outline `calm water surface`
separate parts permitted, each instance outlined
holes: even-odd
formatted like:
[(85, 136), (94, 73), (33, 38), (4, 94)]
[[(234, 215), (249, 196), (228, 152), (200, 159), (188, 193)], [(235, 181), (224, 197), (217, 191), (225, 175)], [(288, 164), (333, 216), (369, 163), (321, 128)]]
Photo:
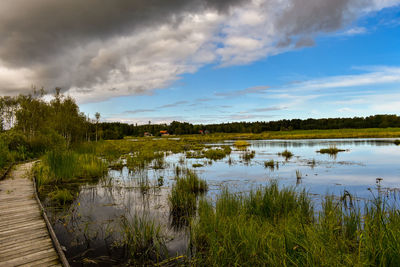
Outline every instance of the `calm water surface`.
[[(393, 144), (393, 139), (344, 139), (314, 140), (259, 140), (247, 141), (251, 144), (247, 150), (255, 150), (255, 157), (249, 161), (242, 160), (243, 151), (236, 150), (233, 146), (234, 141), (226, 141), (208, 145), (215, 146), (232, 146), (232, 154), (221, 160), (213, 161), (205, 159), (186, 159), (183, 153), (167, 155), (165, 168), (156, 170), (151, 167), (141, 172), (132, 172), (125, 167), (121, 170), (110, 170), (108, 177), (93, 185), (82, 185), (77, 199), (67, 210), (52, 209), (49, 203), (48, 209), (58, 237), (67, 250), (66, 254), (73, 266), (79, 266), (83, 263), (92, 261), (103, 265), (118, 264), (114, 260), (122, 257), (124, 252), (114, 248), (113, 244), (119, 238), (120, 220), (121, 216), (127, 217), (145, 213), (162, 223), (170, 239), (168, 249), (171, 254), (184, 252), (187, 248), (187, 236), (183, 230), (176, 230), (170, 223), (168, 201), (168, 193), (174, 181), (176, 166), (192, 168), (193, 164), (202, 164), (202, 167), (195, 168), (201, 178), (206, 179), (210, 189), (206, 196), (213, 200), (223, 186), (233, 191), (245, 192), (276, 179), (281, 186), (293, 186), (300, 189), (304, 188), (316, 198), (327, 193), (339, 195), (346, 190), (360, 199), (370, 199), (377, 194), (377, 177), (382, 178), (379, 185), (381, 189), (396, 191), (400, 186), (400, 147)], [(315, 152), (331, 146), (346, 150), (334, 156)], [(278, 154), (286, 149), (293, 153), (293, 158), (286, 159)], [(274, 160), (275, 168), (265, 168), (264, 161)], [(145, 192), (139, 188), (148, 179), (149, 189)], [(301, 179), (297, 179), (296, 172), (301, 173)]]

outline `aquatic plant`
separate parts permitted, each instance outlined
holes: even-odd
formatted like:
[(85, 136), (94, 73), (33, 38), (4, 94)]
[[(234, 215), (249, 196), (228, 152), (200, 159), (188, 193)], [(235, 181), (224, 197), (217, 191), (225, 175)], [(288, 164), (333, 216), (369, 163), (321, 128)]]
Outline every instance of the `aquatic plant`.
[(296, 170), (296, 176), (297, 180), (301, 179), (302, 178), (302, 174), (300, 170)]
[(169, 197), (168, 197), (170, 209), (170, 214), (172, 218), (173, 224), (180, 226), (188, 223), (188, 218), (194, 215), (196, 208), (197, 200), (197, 196), (204, 193), (208, 190), (208, 186), (205, 180), (199, 178), (195, 172), (191, 170), (185, 170), (184, 177), (177, 176), (176, 181), (171, 190)]
[(337, 153), (346, 151), (347, 150), (337, 148), (337, 147), (333, 145), (328, 148), (321, 149), (316, 152), (323, 154), (336, 155)]
[(264, 162), (264, 166), (265, 168), (269, 168), (273, 170), (275, 167), (275, 163), (273, 159), (272, 159), (268, 161), (266, 161)]
[(254, 149), (253, 151), (247, 151), (247, 150), (243, 152), (240, 157), (245, 161), (247, 162), (254, 158), (255, 157), (255, 153)]
[(219, 160), (224, 158), (231, 153), (231, 151), (230, 147), (225, 147), (222, 149), (217, 148), (215, 149), (209, 149), (205, 151), (203, 151), (203, 154), (205, 158), (213, 160)]
[(73, 201), (73, 196), (69, 190), (67, 189), (56, 189), (56, 190), (49, 193), (48, 195), (52, 201), (56, 202), (60, 205), (64, 205)]
[(125, 248), (125, 256), (129, 259), (129, 263), (134, 265), (141, 264), (158, 263), (161, 259), (167, 255), (166, 242), (166, 238), (164, 233), (160, 224), (156, 223), (156, 221), (145, 214), (136, 213), (130, 217), (122, 216), (121, 218), (122, 240), (120, 244)]
[(192, 164), (192, 167), (195, 168), (203, 167), (205, 165), (197, 163), (196, 164)]
[(286, 160), (291, 159), (289, 158), (293, 157), (293, 153), (289, 151), (287, 149), (282, 152), (278, 153), (279, 156), (283, 156)]
[(250, 143), (248, 141), (242, 140), (237, 140), (236, 142), (235, 140), (234, 146), (239, 150), (246, 150), (249, 145), (250, 147)]

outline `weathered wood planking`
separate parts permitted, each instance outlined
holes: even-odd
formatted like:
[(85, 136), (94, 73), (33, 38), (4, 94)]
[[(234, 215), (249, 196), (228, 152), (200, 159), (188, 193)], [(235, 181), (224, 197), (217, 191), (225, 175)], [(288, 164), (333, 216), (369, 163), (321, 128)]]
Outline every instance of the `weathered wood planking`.
[(58, 255), (54, 247), (45, 222), (41, 214), (39, 206), (35, 198), (34, 186), (32, 181), (28, 178), (33, 163), (26, 163), (17, 166), (8, 174), (5, 180), (0, 181), (0, 266), (61, 266)]

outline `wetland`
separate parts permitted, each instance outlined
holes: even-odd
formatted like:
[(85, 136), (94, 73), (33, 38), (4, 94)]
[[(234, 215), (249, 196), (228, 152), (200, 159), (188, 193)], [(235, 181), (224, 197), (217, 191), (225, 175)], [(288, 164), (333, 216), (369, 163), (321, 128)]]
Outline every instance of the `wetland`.
[[(239, 248), (228, 248), (208, 230), (207, 225), (217, 223), (214, 230), (226, 231), (223, 238), (226, 243), (233, 235), (232, 216), (257, 225), (257, 216), (251, 215), (252, 220), (248, 221), (249, 203), (260, 197), (262, 204), (268, 194), (274, 199), (289, 198), (292, 203), (290, 209), (281, 216), (310, 221), (321, 221), (329, 203), (335, 210), (340, 202), (340, 211), (354, 219), (378, 201), (384, 201), (387, 208), (397, 207), (400, 168), (398, 164), (400, 149), (392, 138), (266, 140), (226, 140), (207, 138), (163, 138), (127, 139), (119, 141), (104, 141), (79, 147), (76, 151), (78, 162), (86, 162), (85, 170), (78, 174), (86, 179), (66, 181), (54, 185), (43, 183), (40, 193), (60, 242), (66, 249), (66, 254), (72, 266), (91, 265), (161, 264), (166, 266), (175, 265), (200, 265), (207, 263), (218, 265), (231, 262), (231, 257), (240, 255)], [(223, 215), (218, 218), (218, 208), (234, 205), (240, 214)], [(213, 246), (228, 250), (224, 263), (218, 261)], [(243, 239), (250, 234), (245, 231), (256, 231), (253, 225), (241, 228)], [(252, 232), (266, 242), (275, 238)], [(65, 189), (69, 198), (60, 202), (55, 194), (65, 195)], [(89, 154), (97, 156), (101, 162), (94, 163), (90, 160)], [(290, 258), (286, 250), (271, 254), (279, 258), (280, 253)], [(100, 166), (101, 173), (94, 174), (88, 170)], [(252, 263), (266, 262), (266, 258), (259, 256)], [(282, 248), (280, 244), (264, 244), (262, 250), (269, 246)], [(343, 206), (349, 203), (358, 209), (349, 210)], [(237, 258), (243, 264), (250, 264), (249, 259)], [(323, 153), (320, 151), (334, 149), (333, 153)], [(275, 222), (283, 219), (269, 215)], [(219, 223), (228, 223), (230, 231)], [(355, 229), (359, 231), (364, 227), (355, 225)], [(293, 260), (305, 261), (297, 256)], [(283, 211), (286, 205), (277, 206)], [(261, 228), (265, 226), (263, 222), (258, 224)], [(205, 226), (202, 220), (208, 220)], [(259, 249), (253, 247), (253, 253)], [(93, 179), (97, 175), (102, 178)], [(240, 248), (244, 251), (250, 248)]]

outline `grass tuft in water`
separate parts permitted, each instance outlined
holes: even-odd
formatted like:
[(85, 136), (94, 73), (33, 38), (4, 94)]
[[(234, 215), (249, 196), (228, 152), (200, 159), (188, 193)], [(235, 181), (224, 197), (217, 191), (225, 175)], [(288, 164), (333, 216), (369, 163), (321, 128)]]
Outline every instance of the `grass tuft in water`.
[(170, 208), (170, 214), (172, 218), (172, 223), (179, 227), (188, 223), (188, 219), (193, 216), (196, 210), (197, 202), (197, 196), (204, 193), (208, 190), (208, 186), (205, 180), (199, 178), (195, 172), (191, 170), (186, 170), (184, 176), (176, 176), (176, 182), (172, 188), (168, 199)]
[(288, 160), (293, 157), (293, 153), (289, 151), (287, 149), (282, 152), (278, 153), (278, 155), (283, 157), (287, 160)]
[(318, 150), (317, 152), (323, 154), (336, 155), (337, 153), (346, 151), (347, 150), (337, 148), (336, 146), (331, 146), (328, 148), (326, 148)]
[(55, 202), (61, 205), (64, 205), (68, 203), (71, 203), (73, 200), (74, 199), (72, 194), (71, 193), (68, 189), (58, 189), (50, 193), (49, 194), (50, 199)]
[(273, 159), (272, 159), (268, 161), (265, 161), (264, 163), (264, 167), (266, 168), (270, 168), (272, 171), (275, 167), (275, 163)]
[(155, 222), (155, 220), (144, 214), (135, 213), (132, 217), (128, 218), (124, 215), (121, 219), (122, 239), (122, 244), (125, 249), (125, 256), (129, 259), (129, 263), (133, 265), (152, 264), (162, 261), (160, 260), (165, 257), (167, 253), (166, 244), (166, 239), (161, 226)]
[(235, 140), (234, 146), (239, 150), (246, 150), (249, 145), (250, 147), (250, 143), (248, 141), (242, 140), (237, 140), (236, 142)]

